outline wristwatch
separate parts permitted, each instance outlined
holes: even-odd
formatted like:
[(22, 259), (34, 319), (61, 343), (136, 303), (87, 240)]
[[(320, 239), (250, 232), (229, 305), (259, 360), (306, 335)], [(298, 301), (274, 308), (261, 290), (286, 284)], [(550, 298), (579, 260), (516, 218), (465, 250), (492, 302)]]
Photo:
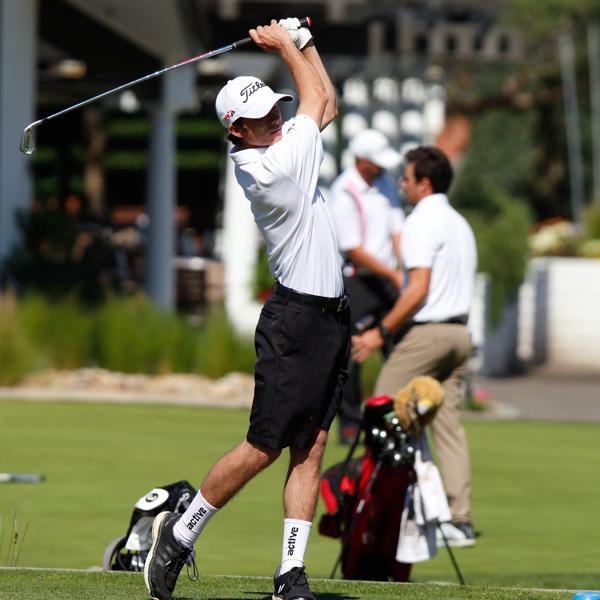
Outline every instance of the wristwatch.
[(378, 327), (379, 331), (383, 339), (385, 345), (386, 345), (392, 341), (393, 337), (392, 331), (381, 322), (378, 325)]

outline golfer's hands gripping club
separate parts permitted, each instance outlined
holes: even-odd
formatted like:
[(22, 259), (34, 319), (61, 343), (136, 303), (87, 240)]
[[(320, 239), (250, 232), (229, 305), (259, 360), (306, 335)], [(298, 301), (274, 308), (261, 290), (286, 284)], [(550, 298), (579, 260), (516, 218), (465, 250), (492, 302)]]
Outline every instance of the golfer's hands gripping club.
[(254, 29), (249, 30), (249, 35), (259, 48), (267, 52), (275, 53), (279, 53), (286, 48), (294, 47), (293, 42), (287, 31), (280, 26), (276, 20), (271, 20), (270, 25), (263, 26), (259, 26)]
[(297, 18), (287, 18), (279, 20), (278, 24), (287, 31), (297, 49), (302, 50), (312, 39), (312, 35), (308, 27), (303, 27), (299, 19)]

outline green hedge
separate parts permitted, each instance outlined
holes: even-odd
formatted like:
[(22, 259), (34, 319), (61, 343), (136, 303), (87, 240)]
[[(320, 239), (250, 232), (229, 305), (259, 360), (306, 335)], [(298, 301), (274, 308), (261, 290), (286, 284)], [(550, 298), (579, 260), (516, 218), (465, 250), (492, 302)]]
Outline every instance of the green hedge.
[(252, 340), (238, 338), (231, 327), (221, 306), (213, 307), (200, 326), (194, 327), (181, 317), (159, 311), (143, 296), (122, 299), (114, 298), (95, 308), (86, 308), (73, 299), (51, 301), (42, 296), (29, 296), (17, 301), (11, 294), (5, 294), (0, 301), (0, 385), (12, 385), (31, 372), (44, 368), (71, 369), (93, 366), (130, 373), (161, 374), (179, 372), (194, 373), (216, 378), (233, 371), (252, 372), (255, 355)]
[(587, 239), (600, 239), (600, 199), (589, 204), (585, 211), (584, 218), (584, 234)]
[(17, 307), (14, 298), (10, 296), (4, 296), (0, 301), (0, 384), (9, 385), (16, 383), (27, 373), (47, 366), (43, 356), (23, 327), (17, 316)]
[(492, 325), (498, 323), (505, 305), (516, 299), (519, 288), (524, 279), (528, 255), (528, 235), (531, 224), (530, 210), (525, 203), (510, 198), (499, 188), (491, 187), (486, 190), (487, 202), (496, 207), (496, 211), (484, 216), (478, 211), (464, 210), (463, 213), (474, 229), (478, 251), (478, 271), (489, 274), (491, 281), (490, 313)]
[(452, 203), (469, 221), (475, 233), (478, 251), (478, 271), (488, 273), (491, 278), (491, 318), (493, 324), (497, 324), (504, 306), (516, 298), (519, 287), (524, 278), (528, 254), (528, 237), (532, 222), (530, 203), (532, 177), (535, 153), (531, 137), (531, 115), (502, 110), (496, 110), (472, 118), (472, 141), (466, 157), (456, 172), (456, 180), (451, 190)]

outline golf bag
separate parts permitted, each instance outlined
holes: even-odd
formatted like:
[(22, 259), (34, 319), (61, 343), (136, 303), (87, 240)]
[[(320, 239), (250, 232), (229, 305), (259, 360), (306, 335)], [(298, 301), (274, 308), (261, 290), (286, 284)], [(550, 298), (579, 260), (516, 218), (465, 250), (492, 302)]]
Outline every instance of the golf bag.
[(365, 406), (362, 423), (364, 434), (365, 454), (360, 458), (351, 458), (360, 438), (359, 433), (344, 462), (335, 465), (324, 472), (320, 486), (320, 492), (327, 509), (319, 524), (319, 532), (323, 535), (341, 539), (342, 549), (332, 574), (332, 578), (340, 562), (344, 579), (408, 581), (411, 565), (395, 561), (404, 501), (413, 474), (414, 450), (411, 438), (400, 426), (397, 418), (393, 417), (393, 399), (388, 396), (369, 398)]
[(136, 502), (126, 534), (115, 538), (107, 547), (104, 553), (103, 564), (103, 570), (128, 571), (142, 571), (152, 543), (152, 536), (151, 531), (154, 517), (163, 511), (168, 511), (182, 513), (188, 508), (197, 491), (188, 482), (183, 480), (175, 483), (154, 488)]

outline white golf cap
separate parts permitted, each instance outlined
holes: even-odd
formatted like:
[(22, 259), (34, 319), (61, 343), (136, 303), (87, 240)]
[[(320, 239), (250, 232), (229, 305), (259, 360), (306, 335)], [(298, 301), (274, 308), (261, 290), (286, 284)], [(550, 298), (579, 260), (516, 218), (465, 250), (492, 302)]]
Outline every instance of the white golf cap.
[(357, 134), (350, 142), (349, 149), (355, 157), (369, 160), (381, 168), (387, 170), (396, 168), (401, 162), (401, 154), (392, 147), (387, 137), (379, 131), (372, 129), (366, 129)]
[(294, 98), (289, 95), (276, 93), (260, 79), (252, 76), (240, 76), (230, 81), (222, 88), (217, 96), (215, 104), (217, 115), (222, 125), (228, 129), (231, 124), (240, 117), (255, 118), (261, 118), (268, 114), (274, 105), (280, 100), (290, 101)]

